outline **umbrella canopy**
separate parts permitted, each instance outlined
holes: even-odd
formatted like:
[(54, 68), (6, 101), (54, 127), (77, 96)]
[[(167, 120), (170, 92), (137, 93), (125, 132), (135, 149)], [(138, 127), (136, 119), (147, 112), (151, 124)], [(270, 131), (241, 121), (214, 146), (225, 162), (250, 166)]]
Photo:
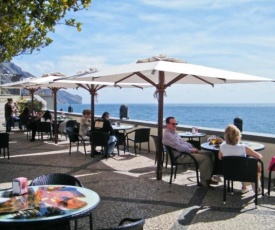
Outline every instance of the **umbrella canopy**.
[[(23, 89), (29, 90), (31, 96), (32, 104), (32, 115), (33, 113), (33, 103), (34, 93), (38, 90), (43, 88), (45, 89), (46, 88), (51, 89), (54, 97), (54, 116), (55, 138), (55, 142), (56, 144), (58, 140), (57, 125), (57, 94), (58, 90), (68, 88), (76, 88), (80, 87), (84, 88), (89, 89), (94, 87), (94, 85), (98, 86), (101, 85), (101, 87), (106, 86), (112, 86), (115, 84), (113, 83), (105, 83), (107, 82), (102, 83), (93, 81), (94, 82), (84, 81), (73, 81), (61, 80), (66, 76), (60, 73), (51, 73), (49, 74), (45, 74), (40, 78), (29, 78), (22, 81), (14, 82), (1, 85), (1, 87), (6, 88), (25, 88)], [(61, 81), (54, 81), (58, 79)]]
[(151, 84), (147, 83), (139, 83), (138, 85), (130, 83), (122, 83), (114, 84), (114, 82), (105, 82), (107, 81), (102, 82), (96, 81), (93, 79), (88, 80), (84, 78), (84, 80), (80, 80), (81, 77), (87, 75), (85, 74), (90, 74), (98, 72), (96, 68), (90, 68), (90, 69), (82, 71), (80, 71), (74, 75), (70, 77), (66, 77), (58, 79), (55, 79), (54, 82), (56, 84), (62, 83), (66, 83), (70, 84), (71, 82), (75, 83), (80, 87), (86, 90), (90, 93), (91, 97), (91, 124), (94, 125), (94, 111), (95, 99), (98, 95), (98, 91), (106, 87), (115, 87), (120, 89), (123, 88), (137, 88), (142, 89), (146, 87), (151, 87)]
[[(55, 124), (54, 122), (55, 130), (55, 144), (58, 140), (57, 125), (57, 94), (58, 90), (68, 88), (74, 88), (78, 89), (80, 87), (90, 92), (91, 98), (91, 110), (92, 114), (91, 119), (91, 123), (94, 124), (94, 100), (97, 95), (97, 91), (106, 87), (116, 87), (120, 88), (125, 87), (134, 87), (141, 88), (150, 86), (150, 84), (144, 83), (137, 86), (127, 83), (123, 83), (115, 85), (113, 82), (106, 82), (90, 81), (84, 80), (86, 81), (76, 80), (66, 80), (65, 74), (57, 73), (48, 73), (50, 74), (45, 74), (40, 78), (29, 78), (22, 81), (14, 82), (1, 85), (1, 87), (6, 88), (23, 88), (29, 91), (31, 96), (32, 104), (32, 113), (33, 111), (33, 103), (34, 93), (38, 90), (44, 88), (51, 89), (54, 96), (54, 116)], [(87, 74), (87, 71), (83, 72)], [(80, 75), (83, 73), (79, 73)]]
[[(158, 127), (159, 149), (162, 149), (163, 123), (163, 104), (165, 89), (174, 84), (207, 84), (213, 86), (216, 84), (239, 83), (250, 82), (263, 82), (272, 81), (271, 79), (224, 70), (213, 68), (197, 65), (189, 64), (178, 59), (169, 58), (163, 55), (150, 58), (138, 60), (136, 63), (111, 67), (104, 70), (92, 73), (83, 74), (83, 75), (76, 78), (79, 80), (84, 80), (93, 81), (97, 80), (101, 82), (114, 82), (115, 84), (128, 83), (136, 84), (137, 85), (141, 83), (147, 83), (156, 88), (155, 94), (158, 99)], [(160, 150), (157, 165), (157, 179), (162, 179), (162, 155)]]

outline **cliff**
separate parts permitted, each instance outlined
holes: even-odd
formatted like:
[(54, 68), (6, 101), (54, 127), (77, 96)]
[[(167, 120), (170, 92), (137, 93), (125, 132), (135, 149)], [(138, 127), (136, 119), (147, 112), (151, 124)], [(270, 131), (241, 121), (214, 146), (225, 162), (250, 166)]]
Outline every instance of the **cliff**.
[[(25, 78), (34, 77), (36, 77), (35, 76), (28, 72), (24, 71), (18, 66), (11, 62), (6, 61), (2, 63), (0, 63), (0, 70), (1, 84), (3, 84), (11, 82), (19, 81)], [(82, 97), (80, 96), (71, 94), (64, 90), (59, 90), (57, 94), (57, 103), (62, 104), (81, 104), (82, 102)], [(52, 93), (50, 89), (43, 89), (38, 91), (34, 93), (40, 95), (43, 99), (43, 95), (50, 96)], [(5, 89), (6, 93), (13, 94), (19, 94), (19, 90), (13, 90)], [(23, 95), (27, 95), (29, 94), (27, 90), (22, 90)]]

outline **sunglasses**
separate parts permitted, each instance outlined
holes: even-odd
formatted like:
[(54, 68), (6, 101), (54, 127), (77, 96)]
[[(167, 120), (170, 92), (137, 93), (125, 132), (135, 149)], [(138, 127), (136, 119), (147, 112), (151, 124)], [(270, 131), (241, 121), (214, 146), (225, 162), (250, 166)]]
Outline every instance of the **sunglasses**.
[(178, 123), (170, 123), (168, 124), (174, 125), (178, 125)]

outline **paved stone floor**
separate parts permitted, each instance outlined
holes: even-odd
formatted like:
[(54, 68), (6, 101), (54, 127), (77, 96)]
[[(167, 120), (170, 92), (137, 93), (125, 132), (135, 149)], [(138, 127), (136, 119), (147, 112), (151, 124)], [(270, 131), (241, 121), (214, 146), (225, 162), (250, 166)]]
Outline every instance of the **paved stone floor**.
[[(245, 194), (240, 193), (240, 182), (234, 182), (235, 194), (227, 196), (227, 204), (222, 204), (223, 187), (221, 183), (212, 190), (201, 189), (196, 186), (194, 170), (180, 167), (176, 179), (169, 186), (170, 166), (163, 170), (163, 180), (156, 180), (156, 169), (154, 153), (149, 154), (144, 151), (136, 156), (128, 151), (124, 154), (122, 150), (119, 156), (106, 160), (99, 157), (91, 158), (89, 154), (84, 156), (82, 145), (78, 153), (74, 147), (71, 155), (68, 154), (69, 143), (62, 137), (58, 144), (48, 141), (39, 141), (31, 142), (27, 139), (25, 134), (15, 129), (10, 136), (10, 162), (0, 154), (0, 189), (10, 188), (12, 179), (21, 176), (25, 176), (30, 180), (42, 174), (58, 172), (71, 174), (79, 178), (84, 186), (97, 192), (101, 199), (99, 206), (93, 211), (94, 229), (116, 225), (123, 217), (142, 217), (146, 218), (144, 229), (164, 229), (224, 229), (274, 229), (275, 217), (275, 194), (274, 189), (269, 198), (265, 193), (264, 197), (259, 196), (259, 204), (256, 210), (252, 191)], [(79, 221), (79, 229), (88, 229), (89, 218), (84, 218)]]

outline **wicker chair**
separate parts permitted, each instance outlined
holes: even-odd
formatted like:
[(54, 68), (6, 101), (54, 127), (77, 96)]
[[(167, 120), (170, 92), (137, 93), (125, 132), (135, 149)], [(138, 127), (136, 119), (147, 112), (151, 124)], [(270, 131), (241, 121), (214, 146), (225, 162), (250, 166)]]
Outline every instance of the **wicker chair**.
[[(199, 178), (198, 173), (199, 169), (197, 160), (190, 154), (185, 152), (181, 152), (180, 151), (180, 156), (185, 155), (190, 158), (190, 162), (186, 163), (179, 163), (175, 160), (177, 160), (177, 157), (174, 156), (173, 151), (177, 152), (179, 153), (178, 151), (170, 147), (171, 146), (164, 145), (169, 156), (170, 157), (171, 167), (170, 184), (172, 183), (172, 178), (174, 173), (174, 179), (176, 179), (177, 170), (177, 166), (180, 165), (186, 165), (191, 166), (189, 165), (193, 164), (195, 165), (197, 184), (199, 187)], [(174, 166), (175, 168), (175, 173), (174, 170)]]
[[(150, 135), (154, 141), (156, 152), (155, 161), (155, 165), (157, 161), (157, 157), (159, 154), (159, 140), (158, 136), (152, 135)], [(167, 169), (168, 159), (168, 153), (167, 155), (166, 150), (164, 146), (162, 144), (162, 151), (161, 149), (162, 155), (162, 161), (163, 159), (162, 164), (164, 161), (164, 156), (166, 159), (166, 167)]]
[(52, 139), (53, 133), (52, 123), (48, 122), (38, 122), (37, 125), (37, 132), (40, 133), (41, 137), (41, 140), (43, 140), (43, 133), (48, 133), (50, 135), (50, 139)]
[(109, 133), (104, 132), (100, 131), (91, 131), (90, 134), (91, 149), (91, 157), (94, 157), (95, 153), (95, 148), (98, 146), (100, 146), (102, 150), (102, 154), (105, 154), (107, 160), (108, 155), (107, 153), (109, 137), (110, 136)]
[[(75, 186), (84, 187), (82, 183), (75, 177), (71, 175), (67, 174), (57, 173), (52, 173), (54, 174), (50, 174), (42, 175), (34, 179), (30, 184), (30, 186), (47, 185), (70, 185)], [(89, 214), (90, 228), (91, 230), (92, 228), (92, 212), (85, 216), (88, 216)], [(75, 221), (75, 230), (77, 229), (77, 218)], [(70, 229), (70, 223), (68, 220), (68, 229)]]
[[(249, 182), (254, 183), (255, 183), (255, 206), (257, 206), (258, 189), (258, 161), (261, 165), (261, 178), (262, 188), (264, 188), (264, 181), (263, 162), (260, 160), (255, 158), (249, 157), (230, 156), (226, 156), (222, 158), (223, 168), (224, 174), (223, 172), (224, 178), (223, 199), (224, 205), (226, 202), (226, 182), (228, 182), (228, 189), (232, 194), (233, 192), (233, 181)], [(264, 196), (264, 189), (262, 189), (262, 196)], [(230, 180), (231, 182), (231, 190), (230, 187)]]
[(7, 149), (7, 154), (8, 160), (10, 159), (9, 150), (9, 133), (0, 133), (0, 155), (3, 148), (4, 157), (5, 159), (6, 153), (5, 149), (6, 151)]
[[(136, 149), (137, 145), (135, 144), (139, 143), (139, 151), (141, 151), (141, 143), (147, 142), (148, 144), (148, 151), (150, 154), (150, 146), (149, 142), (150, 138), (150, 128), (138, 128), (140, 129), (136, 129), (127, 133), (126, 132), (127, 147), (129, 152), (129, 141), (135, 142), (134, 143), (135, 156), (137, 154)], [(129, 135), (133, 133), (134, 135), (134, 137), (132, 139)]]
[(70, 145), (69, 154), (71, 154), (71, 149), (72, 143), (76, 143), (77, 145), (77, 153), (79, 149), (79, 144), (82, 143), (83, 143), (84, 151), (86, 156), (86, 147), (85, 142), (90, 141), (85, 139), (77, 133), (75, 132), (75, 128), (73, 127), (68, 127), (66, 128), (67, 134), (67, 135), (69, 138)]

